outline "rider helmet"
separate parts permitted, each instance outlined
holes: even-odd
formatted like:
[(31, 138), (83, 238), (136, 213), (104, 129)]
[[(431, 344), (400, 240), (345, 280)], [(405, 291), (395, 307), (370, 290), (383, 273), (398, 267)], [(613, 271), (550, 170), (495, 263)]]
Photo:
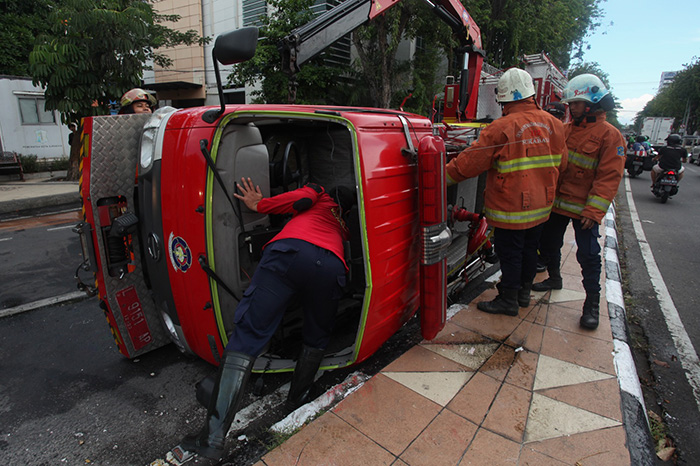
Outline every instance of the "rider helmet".
[(496, 98), (497, 102), (504, 103), (518, 101), (535, 95), (535, 90), (531, 76), (527, 71), (517, 68), (510, 68), (502, 75), (498, 82), (496, 90), (497, 97)]
[(125, 108), (132, 104), (136, 102), (143, 101), (147, 102), (151, 108), (152, 107), (155, 106), (157, 102), (153, 95), (139, 88), (133, 88), (125, 93), (121, 98), (120, 103), (121, 107)]
[(667, 145), (671, 146), (672, 145), (680, 145), (682, 141), (681, 135), (673, 133), (675, 134), (670, 134), (666, 139)]
[(563, 119), (566, 113), (566, 106), (560, 102), (551, 102), (545, 106), (545, 111), (546, 111), (555, 117), (559, 119)]
[(645, 136), (641, 135), (640, 135), (636, 137), (636, 142), (641, 143), (645, 142), (646, 140)]
[(596, 76), (592, 74), (581, 74), (571, 79), (564, 89), (562, 102), (568, 103), (576, 101), (584, 101), (590, 104), (590, 112), (594, 112), (600, 109), (607, 111), (614, 108), (614, 101), (612, 97), (602, 81)]

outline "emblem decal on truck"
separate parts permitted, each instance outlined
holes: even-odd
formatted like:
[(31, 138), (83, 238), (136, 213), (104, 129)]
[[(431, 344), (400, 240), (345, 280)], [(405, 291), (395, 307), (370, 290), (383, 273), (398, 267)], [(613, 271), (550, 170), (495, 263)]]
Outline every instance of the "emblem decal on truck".
[(192, 256), (191, 251), (185, 240), (178, 236), (174, 236), (172, 232), (169, 237), (168, 248), (171, 262), (174, 268), (183, 272), (187, 271), (191, 265), (192, 261)]

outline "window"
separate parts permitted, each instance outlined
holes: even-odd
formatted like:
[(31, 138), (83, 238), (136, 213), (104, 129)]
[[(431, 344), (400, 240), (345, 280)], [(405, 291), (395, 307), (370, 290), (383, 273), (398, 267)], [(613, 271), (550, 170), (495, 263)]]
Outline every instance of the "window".
[(55, 123), (54, 113), (51, 111), (47, 111), (44, 109), (45, 103), (45, 99), (40, 97), (18, 97), (22, 124), (27, 125), (51, 124)]

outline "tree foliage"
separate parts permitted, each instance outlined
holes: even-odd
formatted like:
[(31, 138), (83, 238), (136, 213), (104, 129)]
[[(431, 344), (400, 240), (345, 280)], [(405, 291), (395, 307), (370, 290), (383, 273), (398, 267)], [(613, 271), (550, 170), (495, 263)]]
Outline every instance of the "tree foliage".
[(688, 134), (700, 133), (700, 59), (695, 57), (691, 63), (675, 76), (672, 83), (659, 91), (655, 97), (646, 104), (642, 111), (638, 113), (635, 119), (635, 128), (641, 129), (642, 122), (645, 117), (663, 116), (675, 118), (674, 131), (680, 132), (680, 126), (687, 114), (688, 118), (686, 130)]
[(36, 37), (49, 29), (45, 20), (50, 10), (50, 0), (0, 0), (0, 74), (19, 76), (29, 76), (29, 64), (27, 58), (33, 47)]
[(499, 68), (504, 68), (517, 65), (521, 56), (545, 51), (561, 69), (569, 68), (569, 63), (572, 58), (581, 58), (587, 46), (585, 38), (599, 26), (599, 20), (602, 15), (600, 5), (603, 0), (472, 0), (468, 2), (462, 1), (472, 16), (480, 26), (484, 48), (489, 63)]
[(29, 57), (29, 68), (34, 83), (45, 87), (46, 110), (59, 110), (64, 122), (75, 121), (85, 116), (107, 114), (110, 101), (116, 100), (127, 90), (140, 85), (146, 64), (150, 60), (160, 66), (167, 67), (172, 63), (166, 55), (159, 53), (156, 49), (195, 43), (200, 39), (196, 32), (191, 30), (184, 33), (172, 30), (161, 23), (179, 20), (178, 16), (158, 14), (151, 3), (140, 0), (62, 0), (50, 10), (45, 20), (49, 28), (47, 32), (39, 36)]
[[(267, 0), (271, 12), (268, 16), (260, 18), (260, 37), (255, 56), (251, 60), (235, 66), (229, 78), (229, 83), (235, 86), (259, 84), (260, 87), (252, 92), (255, 102), (268, 103), (287, 103), (289, 78), (282, 69), (281, 57), (277, 45), (280, 40), (288, 36), (295, 28), (308, 22), (313, 16), (311, 8), (315, 0)], [(338, 103), (334, 97), (341, 89), (341, 77), (347, 70), (339, 67), (325, 64), (323, 54), (303, 65), (295, 78), (297, 84), (296, 103), (334, 104)]]
[[(593, 74), (600, 78), (609, 91), (611, 88), (608, 74), (602, 70), (597, 62), (582, 62), (571, 67), (568, 72), (567, 76), (569, 80), (576, 76), (583, 74)], [(614, 108), (606, 113), (606, 120), (618, 128), (619, 129), (623, 128), (618, 119), (618, 108), (620, 108), (618, 100), (611, 91), (611, 94), (615, 102), (615, 108)]]

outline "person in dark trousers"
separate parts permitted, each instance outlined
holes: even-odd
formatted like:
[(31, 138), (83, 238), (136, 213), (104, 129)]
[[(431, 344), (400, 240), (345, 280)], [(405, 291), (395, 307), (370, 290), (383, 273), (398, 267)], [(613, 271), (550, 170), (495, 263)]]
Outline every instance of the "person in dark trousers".
[(345, 284), (347, 268), (344, 259), (344, 242), (349, 237), (344, 215), (356, 201), (351, 188), (338, 187), (326, 192), (323, 187), (311, 183), (299, 189), (264, 199), (260, 189), (245, 177), (237, 187), (242, 194), (233, 194), (252, 211), (271, 214), (291, 213), (293, 216), (278, 235), (265, 245), (262, 257), (250, 283), (236, 309), (234, 319), (235, 327), (223, 354), (209, 403), (205, 425), (199, 433), (185, 437), (181, 443), (183, 449), (217, 461), (223, 454), (226, 435), (234, 419), (255, 360), (260, 355), (280, 324), (287, 305), (295, 295), (299, 298), (303, 307), (303, 347), (295, 368), (288, 397), (288, 406), (297, 407), (304, 403), (321, 363), (325, 349), (329, 342), (340, 297)]
[(599, 318), (600, 284), (601, 263), (598, 227), (605, 215), (617, 191), (625, 165), (626, 143), (618, 130), (606, 121), (606, 112), (614, 107), (613, 98), (597, 76), (590, 74), (582, 74), (571, 79), (564, 90), (564, 102), (568, 103), (573, 121), (567, 124), (568, 167), (561, 175), (551, 216), (544, 226), (540, 240), (540, 251), (547, 265), (548, 278), (542, 282), (533, 284), (534, 291), (560, 290), (564, 286), (560, 270), (561, 250), (565, 233), (569, 222), (573, 223), (577, 248), (576, 256), (582, 270), (583, 284), (586, 294), (580, 325), (588, 329), (597, 329)]
[(667, 146), (660, 148), (658, 154), (654, 159), (657, 163), (654, 165), (650, 174), (652, 182), (651, 187), (653, 188), (658, 175), (668, 170), (675, 170), (678, 175), (678, 182), (682, 179), (685, 169), (681, 164), (687, 162), (687, 150), (681, 146), (682, 140), (681, 136), (677, 134), (670, 134), (666, 139)]
[(497, 83), (497, 101), (503, 104), (503, 116), (484, 128), (475, 142), (446, 165), (447, 184), (453, 184), (487, 171), (484, 212), (488, 222), (494, 229), (495, 249), (501, 265), (502, 278), (498, 286), (499, 294), (494, 300), (479, 302), (476, 307), (483, 312), (516, 316), (520, 307), (529, 307), (531, 286), (536, 273), (538, 242), (542, 226), (549, 216), (554, 198), (559, 173), (566, 167), (566, 149), (564, 127), (560, 121), (540, 108), (534, 99), (535, 90), (531, 76), (524, 70), (513, 67), (504, 73)]

